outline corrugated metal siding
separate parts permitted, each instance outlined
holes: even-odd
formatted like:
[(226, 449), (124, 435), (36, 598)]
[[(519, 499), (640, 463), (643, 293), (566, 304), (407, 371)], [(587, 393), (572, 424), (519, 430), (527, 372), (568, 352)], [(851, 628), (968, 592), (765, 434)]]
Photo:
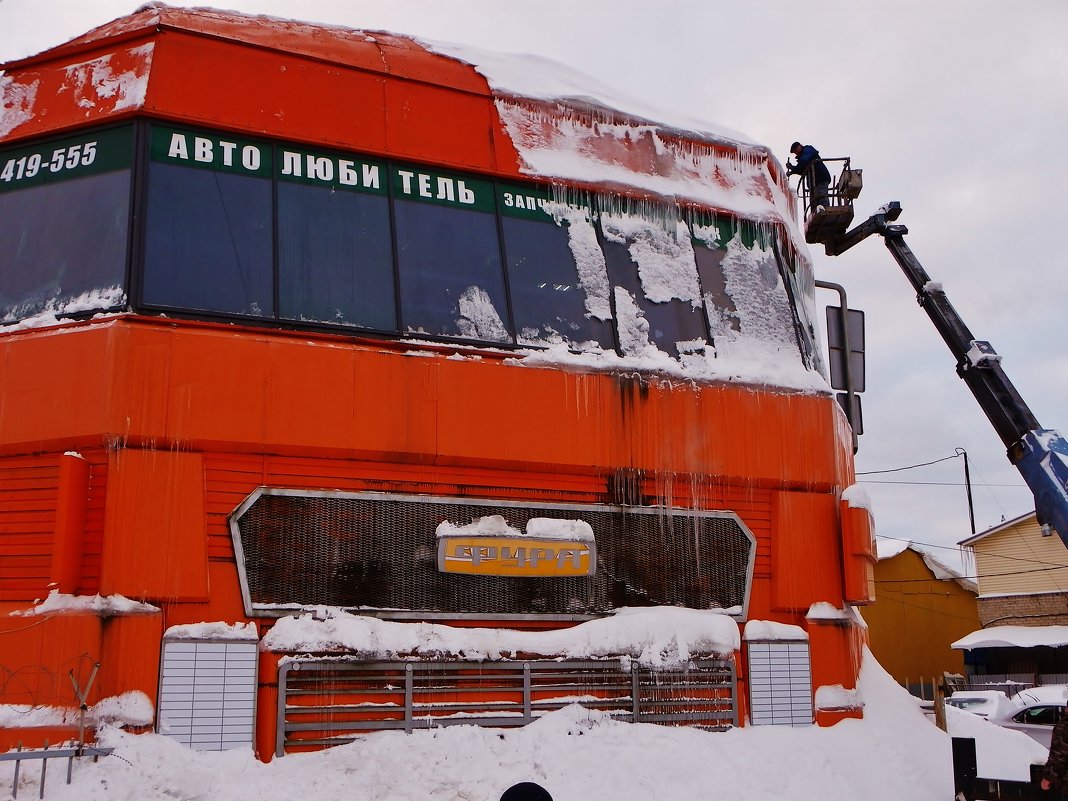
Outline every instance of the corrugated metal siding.
[(51, 557), (55, 526), (59, 478), (59, 454), (0, 459), (0, 601), (27, 601), (46, 595), (51, 573)]
[(80, 594), (94, 595), (99, 591), (101, 558), (108, 473), (107, 454), (103, 449), (96, 451), (80, 451), (81, 455), (90, 463), (90, 493), (86, 513), (86, 527), (83, 545), (82, 572), (82, 582), (79, 589)]
[(1036, 521), (1032, 519), (985, 537), (974, 544), (980, 596), (1014, 594), (1055, 592), (1068, 590), (1068, 550), (1057, 536), (1043, 537)]

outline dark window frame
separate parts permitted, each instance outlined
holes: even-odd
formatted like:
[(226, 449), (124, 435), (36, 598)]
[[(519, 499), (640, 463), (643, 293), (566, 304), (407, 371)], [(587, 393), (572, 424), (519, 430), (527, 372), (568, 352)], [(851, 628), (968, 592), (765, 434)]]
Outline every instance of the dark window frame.
[[(150, 117), (140, 117), (135, 120), (77, 130), (74, 135), (90, 134), (131, 126), (133, 142), (129, 165), (130, 173), (126, 252), (123, 269), (126, 304), (64, 315), (74, 319), (84, 319), (98, 313), (129, 310), (151, 314), (165, 313), (176, 318), (228, 323), (238, 321), (252, 326), (398, 340), (415, 337), (434, 343), (510, 349), (537, 348), (537, 343), (521, 343), (505, 232), (503, 204), (499, 198), (505, 187), (526, 187), (534, 197), (549, 193), (548, 184), (520, 182), (403, 160), (366, 156), (386, 166), (384, 195), (388, 209), (394, 312), (397, 330), (384, 330), (342, 323), (297, 320), (281, 316), (279, 186), (283, 181), (276, 167), (266, 179), (270, 181), (270, 289), (273, 308), (270, 315), (258, 316), (146, 303), (144, 297), (149, 194), (148, 183), (152, 162), (150, 139), (153, 127), (178, 130), (215, 137), (228, 136), (227, 132)], [(416, 169), (484, 182), (491, 187), (493, 210), (494, 226), (503, 291), (502, 320), (510, 335), (510, 341), (491, 341), (455, 336), (406, 332), (403, 314), (395, 201), (402, 199), (389, 176), (399, 169)], [(239, 134), (239, 138), (269, 149), (273, 163), (280, 164), (284, 148), (348, 158), (361, 154), (306, 144)], [(700, 211), (679, 206), (678, 213), (691, 224), (699, 215), (702, 222), (711, 221), (756, 238), (753, 222), (721, 212)], [(811, 358), (788, 276), (783, 275), (788, 291), (800, 359), (811, 368)], [(611, 319), (606, 321), (609, 336), (601, 340), (601, 346), (619, 353), (619, 334), (614, 293), (616, 286), (609, 269)], [(788, 245), (782, 241), (782, 231), (768, 232), (781, 273), (787, 272)], [(704, 340), (714, 345), (700, 268), (695, 262), (700, 290)], [(603, 253), (606, 242), (599, 219), (600, 195), (593, 195), (593, 221), (597, 242)], [(71, 138), (71, 131), (32, 142), (36, 147)]]

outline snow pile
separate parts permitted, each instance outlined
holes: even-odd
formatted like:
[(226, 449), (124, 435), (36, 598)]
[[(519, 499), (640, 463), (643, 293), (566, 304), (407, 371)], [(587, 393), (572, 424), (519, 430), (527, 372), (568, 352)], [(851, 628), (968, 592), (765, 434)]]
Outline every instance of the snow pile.
[(16, 308), (12, 310), (0, 321), (0, 325), (12, 321), (12, 325), (4, 325), (0, 329), (1, 333), (41, 327), (57, 324), (62, 317), (88, 311), (114, 308), (124, 306), (126, 302), (126, 294), (121, 285), (87, 291), (76, 296), (64, 299), (54, 298), (44, 303), (35, 315), (19, 319), (27, 309)]
[(854, 483), (842, 491), (841, 500), (846, 501), (849, 508), (863, 508), (873, 514), (873, 508), (867, 490), (859, 484)]
[(643, 666), (659, 668), (684, 664), (696, 655), (729, 654), (739, 648), (738, 624), (721, 612), (670, 607), (624, 608), (611, 617), (588, 621), (567, 629), (548, 631), (522, 631), (493, 628), (456, 628), (440, 624), (392, 622), (330, 610), (327, 616), (307, 614), (280, 619), (264, 637), (263, 647), (271, 651), (293, 653), (345, 653), (368, 659), (390, 659), (409, 656), (454, 657), (470, 660), (493, 660), (523, 655), (551, 658), (634, 658)]
[[(248, 751), (198, 753), (159, 735), (133, 736), (109, 729), (100, 734), (101, 744), (116, 747), (115, 757), (77, 763), (72, 786), (50, 781), (48, 797), (56, 801), (142, 801), (146, 799), (196, 798), (202, 801), (245, 799), (323, 801), (350, 798), (390, 801), (497, 801), (505, 788), (524, 780), (545, 786), (556, 801), (620, 801), (715, 798), (752, 801), (781, 801), (785, 798), (826, 801), (946, 801), (953, 796), (950, 740), (921, 713), (916, 700), (898, 687), (868, 654), (857, 687), (865, 707), (865, 720), (846, 720), (831, 728), (753, 727), (718, 733), (648, 724), (629, 724), (575, 705), (551, 713), (522, 729), (498, 730), (461, 726), (412, 733), (386, 732), (362, 737), (352, 744), (312, 754), (294, 754), (260, 765)], [(24, 770), (20, 796), (35, 797), (37, 774)], [(1006, 748), (999, 742), (991, 753), (1006, 761), (1023, 750)], [(9, 786), (12, 766), (0, 764), (0, 786)]]
[(255, 623), (243, 623), (229, 624), (221, 622), (186, 624), (171, 626), (165, 631), (165, 640), (189, 640), (202, 639), (236, 641), (259, 641), (259, 635)]
[(851, 710), (863, 707), (858, 690), (845, 688), (840, 684), (826, 685), (818, 687), (815, 692), (814, 703), (817, 710)]
[(979, 775), (984, 778), (993, 778), (1016, 781), (1030, 781), (1030, 764), (1044, 764), (1048, 755), (1047, 749), (1022, 732), (1000, 727), (977, 715), (947, 705), (946, 712), (947, 727), (951, 736), (970, 738), (976, 740), (976, 755)]
[(507, 523), (502, 515), (491, 515), (479, 518), (469, 524), (455, 524), (449, 521), (444, 521), (438, 525), (435, 532), (436, 538), (455, 537), (508, 537), (519, 538), (526, 537), (534, 539), (594, 542), (594, 531), (588, 522), (581, 520), (563, 520), (548, 518), (532, 518), (526, 524), (525, 533)]
[(798, 626), (771, 621), (750, 620), (745, 624), (744, 639), (748, 642), (783, 641), (806, 641), (810, 638), (805, 630)]
[[(141, 691), (128, 691), (120, 695), (103, 698), (86, 711), (85, 721), (88, 726), (148, 726), (154, 721), (154, 710), (151, 700)], [(64, 727), (79, 725), (80, 710), (73, 707), (59, 707), (16, 704), (0, 705), (0, 728)]]
[(53, 589), (45, 600), (28, 609), (10, 612), (10, 616), (31, 616), (48, 614), (88, 612), (103, 616), (158, 613), (160, 609), (149, 604), (131, 600), (121, 595), (102, 596), (98, 594), (93, 596), (76, 596), (62, 593)]

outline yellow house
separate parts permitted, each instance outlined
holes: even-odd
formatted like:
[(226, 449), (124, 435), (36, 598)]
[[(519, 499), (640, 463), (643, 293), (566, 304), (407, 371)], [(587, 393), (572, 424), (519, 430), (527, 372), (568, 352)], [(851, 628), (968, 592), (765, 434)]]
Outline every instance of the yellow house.
[(959, 542), (974, 565), (978, 583), (978, 608), (982, 628), (1012, 625), (1027, 626), (1068, 625), (1068, 549), (1058, 536), (1044, 535), (1033, 511)]
[(928, 686), (945, 672), (964, 673), (964, 654), (951, 648), (952, 643), (979, 627), (975, 584), (910, 542), (888, 547), (881, 540), (879, 558), (875, 568), (876, 602), (864, 609), (863, 616), (869, 627), (870, 648), (882, 666), (900, 683), (914, 690), (921, 685)]
[(1033, 511), (960, 542), (978, 578), (978, 610), (981, 628), (955, 643), (956, 650), (964, 651), (969, 677), (1029, 684), (1063, 683), (1068, 675), (1068, 551), (1061, 539), (1039, 525)]

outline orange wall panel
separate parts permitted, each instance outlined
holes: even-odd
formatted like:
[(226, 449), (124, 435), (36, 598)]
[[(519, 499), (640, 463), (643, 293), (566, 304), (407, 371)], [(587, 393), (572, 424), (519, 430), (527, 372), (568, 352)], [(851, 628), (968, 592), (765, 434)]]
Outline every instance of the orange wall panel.
[(833, 426), (835, 419), (831, 397), (764, 391), (719, 384), (694, 386), (663, 381), (638, 382), (611, 374), (516, 366), (488, 352), (479, 360), (456, 360), (421, 348), (419, 357), (380, 345), (321, 335), (286, 336), (225, 326), (129, 317), (46, 332), (24, 332), (0, 337), (0, 362), (13, 389), (0, 409), (0, 453), (99, 445), (117, 438), (129, 443), (221, 452), (269, 452), (453, 465), (494, 465), (498, 468), (576, 474), (630, 469), (706, 475), (754, 486), (798, 488), (830, 493), (842, 483)]
[(56, 521), (52, 552), (51, 580), (60, 593), (76, 594), (81, 583), (90, 479), (90, 465), (83, 457), (66, 452), (60, 459), (59, 483), (56, 510)]
[(815, 602), (828, 602), (837, 607), (842, 607), (841, 550), (835, 498), (827, 494), (780, 492), (776, 496), (775, 521), (772, 543), (774, 600), (777, 609), (805, 611)]
[(203, 462), (200, 454), (158, 449), (139, 450), (120, 449), (110, 455), (100, 589), (103, 594), (121, 594), (131, 598), (151, 600), (205, 600), (208, 595)]
[(385, 93), (388, 150), (396, 157), (491, 171), (496, 166), (491, 131), (499, 125), (494, 105), (489, 97), (466, 94), (436, 86), (391, 80), (387, 82)]
[(0, 615), (0, 677), (0, 703), (74, 707), (77, 703), (68, 674), (71, 670), (83, 684), (87, 679), (94, 664), (102, 659), (102, 619), (92, 614), (59, 614), (36, 616), (9, 616), (6, 609)]
[(158, 35), (154, 65), (145, 107), (148, 113), (212, 127), (352, 149), (383, 153), (386, 147), (382, 75), (258, 48), (242, 47), (235, 52), (234, 45), (170, 30)]

